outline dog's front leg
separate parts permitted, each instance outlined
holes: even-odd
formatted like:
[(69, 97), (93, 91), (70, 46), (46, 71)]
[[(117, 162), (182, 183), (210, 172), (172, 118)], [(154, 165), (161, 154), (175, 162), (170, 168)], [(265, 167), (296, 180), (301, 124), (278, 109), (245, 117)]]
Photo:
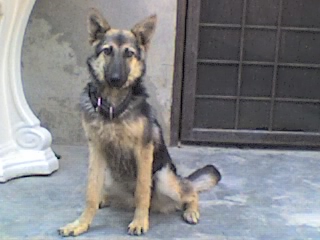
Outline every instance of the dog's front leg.
[(149, 212), (151, 196), (152, 175), (153, 153), (154, 149), (153, 142), (145, 146), (143, 146), (137, 150), (136, 156), (137, 166), (137, 180), (135, 194), (135, 211), (133, 221), (129, 224), (128, 229), (128, 234), (140, 235), (148, 231), (149, 227)]
[(106, 165), (106, 161), (101, 151), (97, 148), (89, 144), (89, 149), (90, 153), (89, 160), (88, 179), (86, 201), (86, 208), (78, 219), (62, 228), (59, 229), (59, 234), (63, 236), (76, 236), (81, 234), (87, 231), (95, 215), (98, 208), (100, 199), (101, 193), (103, 186)]

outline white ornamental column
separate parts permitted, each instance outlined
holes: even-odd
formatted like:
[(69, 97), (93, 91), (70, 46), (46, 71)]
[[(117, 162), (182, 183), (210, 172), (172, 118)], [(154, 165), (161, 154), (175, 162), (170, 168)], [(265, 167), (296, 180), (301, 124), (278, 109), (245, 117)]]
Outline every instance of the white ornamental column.
[(22, 87), (21, 70), (21, 50), (25, 31), (30, 13), (36, 0), (0, 0), (0, 182), (4, 182), (10, 179), (22, 176), (33, 175), (47, 175), (58, 169), (58, 161), (50, 147), (51, 143), (51, 134), (45, 129), (40, 126), (40, 122), (34, 115), (27, 104)]

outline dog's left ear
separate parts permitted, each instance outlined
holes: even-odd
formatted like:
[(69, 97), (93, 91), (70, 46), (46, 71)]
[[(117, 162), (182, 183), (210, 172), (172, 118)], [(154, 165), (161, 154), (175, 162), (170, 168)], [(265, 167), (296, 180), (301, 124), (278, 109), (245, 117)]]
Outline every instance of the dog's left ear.
[(156, 25), (157, 20), (157, 16), (155, 14), (153, 15), (152, 15), (135, 25), (131, 30), (138, 40), (140, 44), (144, 46), (147, 50), (152, 37), (154, 33)]

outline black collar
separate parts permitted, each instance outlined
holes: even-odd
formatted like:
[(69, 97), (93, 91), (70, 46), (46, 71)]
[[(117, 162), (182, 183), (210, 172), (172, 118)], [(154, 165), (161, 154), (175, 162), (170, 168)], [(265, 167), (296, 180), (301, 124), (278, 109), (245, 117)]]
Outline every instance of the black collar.
[(93, 83), (88, 83), (88, 94), (92, 104), (95, 109), (95, 111), (100, 113), (101, 114), (106, 118), (109, 120), (116, 118), (122, 114), (127, 108), (130, 102), (132, 95), (132, 91), (130, 90), (127, 95), (125, 99), (117, 106), (113, 106), (107, 99), (101, 97), (100, 93), (98, 91), (97, 87), (92, 84)]

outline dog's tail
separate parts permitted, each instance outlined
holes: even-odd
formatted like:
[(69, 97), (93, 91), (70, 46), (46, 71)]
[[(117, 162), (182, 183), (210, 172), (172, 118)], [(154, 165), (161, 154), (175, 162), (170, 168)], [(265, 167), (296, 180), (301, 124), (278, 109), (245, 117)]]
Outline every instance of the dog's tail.
[(186, 178), (190, 181), (197, 192), (201, 192), (206, 191), (215, 186), (221, 179), (221, 175), (217, 168), (215, 166), (211, 165), (206, 165), (206, 166), (195, 171)]

